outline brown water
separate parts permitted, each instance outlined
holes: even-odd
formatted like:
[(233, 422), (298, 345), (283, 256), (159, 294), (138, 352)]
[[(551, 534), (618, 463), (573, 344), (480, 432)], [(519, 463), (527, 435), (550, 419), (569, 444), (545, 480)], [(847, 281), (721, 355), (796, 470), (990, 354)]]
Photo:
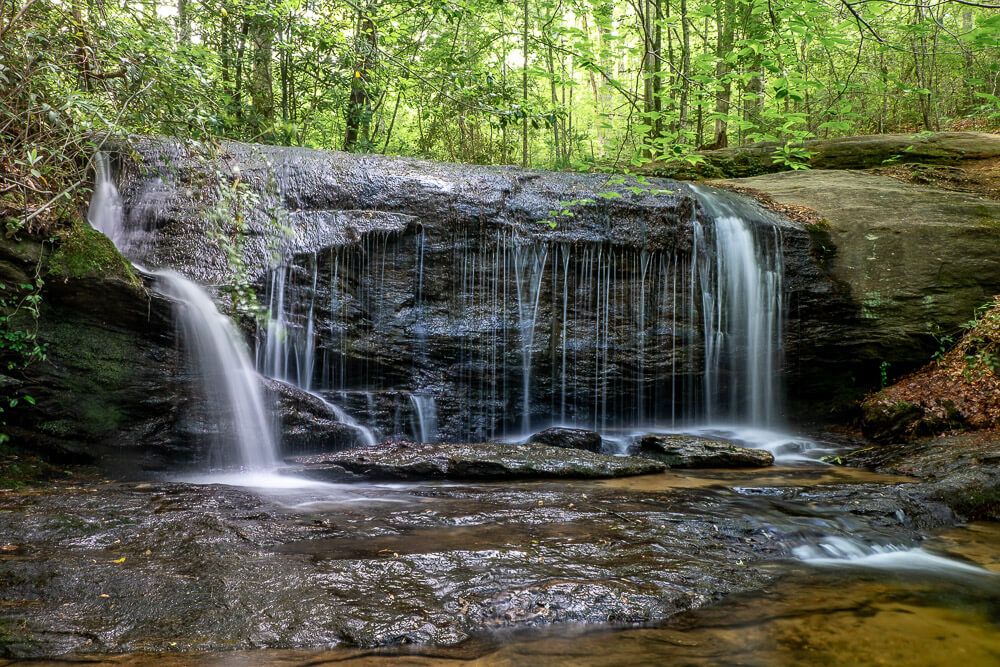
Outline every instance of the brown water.
[[(659, 664), (700, 666), (721, 665), (862, 665), (991, 667), (1000, 664), (1000, 524), (980, 524), (953, 529), (925, 545), (930, 551), (975, 563), (999, 576), (921, 571), (904, 573), (856, 568), (819, 569), (801, 565), (791, 567), (788, 573), (767, 589), (726, 599), (721, 604), (678, 615), (662, 627), (596, 631), (560, 627), (543, 636), (493, 636), (446, 649), (423, 648), (408, 653), (364, 650), (238, 652), (221, 654), (174, 654), (91, 657), (36, 664), (88, 664), (182, 666), (195, 664), (304, 666), (333, 665), (371, 666), (386, 665), (546, 665), (621, 666)], [(0, 662), (2, 666), (30, 663)]]

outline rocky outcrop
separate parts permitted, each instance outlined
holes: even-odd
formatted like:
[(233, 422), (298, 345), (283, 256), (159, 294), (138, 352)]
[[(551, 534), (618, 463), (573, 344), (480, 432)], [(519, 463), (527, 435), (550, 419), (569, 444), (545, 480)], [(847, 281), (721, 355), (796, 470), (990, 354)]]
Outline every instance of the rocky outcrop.
[(869, 468), (886, 473), (910, 476), (921, 480), (921, 484), (911, 486), (914, 492), (944, 503), (968, 520), (1000, 521), (1000, 430), (991, 429), (983, 431), (925, 437), (914, 442), (879, 445), (860, 449), (848, 454), (836, 457), (839, 463)]
[[(879, 383), (881, 371), (895, 378), (929, 361), (940, 345), (935, 336), (952, 335), (1000, 290), (1000, 202), (969, 194), (904, 183), (889, 177), (859, 172), (818, 170), (782, 173), (730, 182), (758, 191), (780, 203), (812, 207), (824, 221), (810, 227), (824, 263), (837, 283), (847, 289), (858, 310), (830, 311), (821, 334), (807, 332), (809, 343), (795, 345), (794, 363), (801, 369), (791, 399), (817, 406), (824, 400), (829, 407), (848, 405)], [(788, 333), (792, 338), (798, 336), (793, 324)]]
[[(811, 169), (832, 169), (859, 170), (881, 167), (891, 164), (907, 164), (911, 163), (949, 165), (963, 161), (1000, 159), (1000, 135), (977, 132), (941, 132), (937, 133), (872, 135), (807, 140), (800, 147), (813, 155), (803, 160)], [(775, 151), (781, 149), (783, 144), (764, 142), (747, 146), (703, 151), (699, 153), (705, 161), (696, 168), (654, 164), (645, 169), (650, 173), (669, 177), (697, 175), (717, 178), (721, 177), (738, 178), (790, 170), (789, 165), (774, 159)]]
[(476, 480), (509, 480), (530, 478), (593, 479), (620, 477), (663, 472), (665, 466), (658, 462), (629, 457), (614, 457), (588, 452), (536, 444), (478, 443), (474, 444), (452, 443), (427, 444), (402, 441), (390, 441), (374, 447), (354, 449), (311, 457), (297, 457), (291, 460), (305, 466), (302, 473), (312, 477), (323, 476), (339, 479), (344, 471), (369, 479), (414, 480), (443, 479)]
[(551, 427), (532, 435), (528, 440), (528, 444), (538, 444), (557, 447), (582, 450), (600, 453), (602, 446), (602, 438), (598, 432), (583, 429), (560, 427)]
[[(215, 165), (237, 165), (220, 186), (249, 192), (254, 203), (241, 219), (247, 240), (235, 251), (245, 279), (252, 282), (264, 304), (285, 303), (289, 360), (313, 351), (315, 364), (285, 364), (313, 375), (297, 382), (326, 391), (358, 418), (372, 413), (386, 436), (418, 438), (416, 399), (435, 397), (437, 436), (467, 442), (523, 434), (556, 415), (568, 422), (605, 427), (701, 414), (703, 363), (701, 282), (692, 278), (691, 259), (713, 266), (704, 237), (696, 247), (695, 228), (712, 237), (711, 216), (689, 186), (669, 181), (446, 164), (409, 159), (227, 143), (209, 157), (175, 143), (141, 138), (135, 145), (142, 162), (119, 161), (129, 225), (146, 230), (140, 253), (149, 265), (169, 265), (206, 284), (232, 279), (234, 273), (216, 239), (232, 237), (235, 229), (209, 234), (221, 217), (204, 215), (218, 202), (220, 183), (214, 180)], [(760, 254), (780, 258), (785, 274), (783, 303), (787, 308), (788, 385), (805, 383), (817, 370), (795, 363), (802, 346), (809, 350), (827, 335), (829, 324), (856, 310), (814, 259), (814, 240), (803, 226), (775, 216), (748, 201), (722, 193), (751, 223)], [(720, 366), (719, 392), (725, 402), (740, 393), (729, 389), (727, 364)], [(279, 274), (267, 270), (276, 263), (286, 264)]]
[(767, 450), (740, 447), (727, 442), (688, 435), (651, 435), (642, 436), (639, 445), (638, 455), (665, 463), (669, 468), (742, 468), (765, 467), (774, 464), (774, 455)]

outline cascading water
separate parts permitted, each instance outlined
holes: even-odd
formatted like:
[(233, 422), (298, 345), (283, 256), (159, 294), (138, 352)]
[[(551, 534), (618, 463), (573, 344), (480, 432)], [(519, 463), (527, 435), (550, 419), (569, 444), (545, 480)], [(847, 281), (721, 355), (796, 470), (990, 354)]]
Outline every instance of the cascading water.
[[(315, 299), (318, 276), (315, 255), (310, 264), (308, 287), (310, 297), (307, 304), (300, 304), (295, 301), (286, 301), (286, 293), (292, 267), (282, 267), (272, 272), (269, 288), (269, 317), (263, 333), (263, 344), (258, 346), (257, 365), (264, 375), (297, 386), (322, 401), (341, 422), (355, 429), (362, 443), (368, 445), (376, 444), (377, 440), (372, 430), (362, 425), (343, 409), (312, 390), (316, 352), (315, 345)], [(304, 310), (300, 313), (299, 306), (304, 306)]]
[[(161, 270), (152, 272), (157, 278), (157, 289), (176, 303), (175, 311), (184, 347), (189, 354), (194, 373), (199, 377), (202, 387), (201, 397), (205, 411), (212, 421), (210, 428), (218, 444), (217, 457), (227, 463), (234, 462), (248, 470), (265, 470), (273, 468), (278, 462), (278, 447), (263, 398), (260, 382), (242, 337), (231, 321), (219, 312), (209, 295), (202, 287), (173, 271)], [(95, 228), (106, 234), (125, 255), (129, 258), (130, 240), (124, 221), (121, 199), (110, 170), (110, 163), (106, 155), (98, 152), (95, 187), (87, 218)]]
[(97, 152), (94, 157), (95, 171), (95, 181), (93, 193), (88, 209), (87, 218), (92, 227), (104, 234), (120, 249), (125, 247), (126, 243), (122, 200), (111, 174), (110, 156), (102, 152)]
[[(707, 231), (697, 219), (694, 223), (696, 262), (691, 266), (701, 290), (701, 308), (705, 345), (704, 366), (705, 419), (710, 422), (724, 416), (733, 422), (747, 421), (751, 425), (764, 427), (772, 425), (776, 406), (780, 405), (780, 393), (777, 386), (777, 365), (780, 358), (783, 313), (781, 252), (762, 253), (753, 229), (738, 209), (737, 199), (724, 199), (713, 193), (691, 186), (712, 218), (714, 239), (707, 241)], [(724, 367), (730, 380), (727, 415), (720, 414), (720, 375)], [(778, 228), (768, 230), (773, 234), (772, 247), (779, 250), (781, 244)]]
[(268, 282), (272, 321), (260, 338), (258, 364), (269, 375), (283, 368), (292, 380), (321, 392), (336, 392), (348, 412), (365, 415), (383, 434), (427, 438), (428, 429), (421, 426), (422, 401), (435, 400), (438, 439), (467, 440), (514, 437), (555, 422), (609, 432), (692, 428), (710, 422), (767, 428), (778, 421), (783, 298), (780, 226), (759, 209), (727, 193), (698, 189), (693, 192), (706, 213), (692, 218), (690, 247), (646, 248), (595, 241), (544, 240), (507, 228), (476, 227), (447, 231), (445, 237), (419, 226), (403, 232), (370, 232), (356, 243), (304, 255), (273, 271)]
[(200, 286), (172, 271), (157, 271), (158, 287), (163, 294), (174, 299), (177, 304), (176, 311), (184, 345), (202, 382), (203, 399), (209, 403), (216, 438), (222, 452), (237, 452), (240, 465), (249, 470), (267, 470), (277, 465), (277, 449), (270, 422), (266, 413), (259, 380), (242, 337), (230, 320), (219, 312), (210, 297)]
[(431, 396), (423, 394), (411, 394), (410, 398), (417, 420), (417, 431), (419, 442), (432, 442), (436, 440), (437, 436), (437, 423), (436, 404), (435, 399)]

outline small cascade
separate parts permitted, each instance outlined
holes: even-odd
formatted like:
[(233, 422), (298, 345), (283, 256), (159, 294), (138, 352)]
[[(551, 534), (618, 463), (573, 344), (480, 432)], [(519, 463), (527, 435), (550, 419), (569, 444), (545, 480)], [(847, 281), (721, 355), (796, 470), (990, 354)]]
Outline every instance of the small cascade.
[[(777, 366), (780, 356), (783, 314), (782, 273), (779, 231), (772, 227), (773, 239), (758, 240), (746, 217), (738, 209), (739, 201), (691, 186), (712, 218), (714, 239), (708, 240), (708, 232), (697, 219), (694, 224), (696, 261), (692, 264), (693, 280), (700, 288), (704, 343), (704, 370), (705, 418), (708, 423), (721, 418), (768, 427), (775, 421), (775, 409), (780, 403), (780, 393), (777, 386)], [(721, 377), (724, 369), (730, 380), (727, 399), (722, 401)], [(728, 404), (728, 414), (721, 413), (720, 404)]]
[(95, 171), (95, 182), (92, 196), (87, 213), (87, 219), (92, 227), (106, 235), (120, 250), (126, 246), (126, 237), (123, 220), (123, 204), (118, 190), (112, 177), (110, 159), (108, 155), (102, 152), (97, 152), (94, 157)]
[(522, 432), (530, 432), (531, 418), (531, 392), (532, 360), (536, 322), (538, 311), (542, 280), (544, 276), (548, 250), (547, 246), (540, 246), (533, 244), (515, 244), (512, 250), (518, 309), (518, 325), (521, 351), (522, 401)]
[[(297, 386), (322, 401), (338, 420), (356, 430), (362, 443), (368, 445), (376, 444), (377, 440), (372, 430), (362, 425), (341, 407), (327, 400), (313, 390), (316, 355), (315, 339), (318, 268), (317, 257), (313, 254), (307, 271), (300, 271), (298, 266), (282, 266), (272, 271), (268, 291), (269, 317), (264, 329), (262, 342), (257, 349), (257, 366), (264, 375)], [(287, 298), (290, 291), (299, 296), (303, 290), (309, 295), (306, 302)]]
[(438, 429), (437, 424), (437, 409), (435, 400), (433, 396), (426, 394), (419, 394), (413, 393), (409, 397), (417, 422), (417, 436), (419, 441), (423, 443), (434, 442), (437, 438)]
[(230, 320), (219, 312), (211, 298), (200, 286), (172, 271), (156, 271), (160, 292), (176, 301), (176, 312), (184, 346), (203, 385), (203, 398), (213, 419), (216, 437), (224, 452), (237, 451), (241, 466), (250, 470), (266, 470), (274, 467), (278, 461), (276, 441), (265, 408), (259, 380), (242, 337)]
[(919, 547), (885, 544), (866, 543), (857, 539), (839, 536), (828, 536), (814, 542), (801, 545), (792, 550), (793, 555), (798, 559), (810, 565), (832, 567), (857, 567), (897, 571), (921, 571), (946, 575), (960, 574), (993, 577), (995, 574), (976, 565), (933, 554)]
[(340, 422), (356, 430), (362, 443), (368, 447), (377, 443), (377, 439), (372, 431), (359, 423), (342, 408), (336, 404), (329, 401), (314, 392), (308, 392), (313, 396), (322, 402), (326, 408), (332, 412)]
[[(278, 445), (265, 404), (259, 378), (241, 334), (229, 319), (220, 313), (204, 288), (172, 271), (163, 270), (152, 272), (157, 278), (157, 289), (175, 302), (175, 311), (183, 345), (188, 354), (193, 373), (199, 377), (204, 411), (211, 419), (210, 429), (217, 441), (217, 455), (227, 463), (235, 462), (246, 470), (260, 471), (273, 468), (278, 463)], [(108, 236), (122, 253), (132, 261), (138, 261), (136, 238), (149, 232), (144, 228), (126, 229), (121, 198), (111, 174), (110, 161), (106, 154), (96, 153), (96, 181), (88, 212), (88, 220), (93, 227)]]

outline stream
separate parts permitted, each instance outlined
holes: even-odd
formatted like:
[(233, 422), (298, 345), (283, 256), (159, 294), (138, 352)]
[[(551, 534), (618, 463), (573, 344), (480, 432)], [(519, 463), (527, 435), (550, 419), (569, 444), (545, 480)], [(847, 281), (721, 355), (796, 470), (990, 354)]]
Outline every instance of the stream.
[(232, 479), (255, 488), (216, 483), (102, 481), (6, 495), (2, 513), (20, 512), (22, 522), (0, 521), (3, 528), (0, 574), (18, 573), (17, 584), (4, 593), (3, 623), (19, 622), (35, 643), (24, 650), (69, 654), (72, 661), (108, 660), (114, 664), (383, 664), (405, 655), (407, 664), (650, 664), (946, 664), (958, 656), (967, 665), (994, 665), (1000, 656), (1000, 556), (1000, 528), (977, 523), (928, 537), (942, 520), (933, 504), (915, 498), (913, 479), (800, 462), (758, 471), (701, 471), (588, 482), (327, 484), (274, 475)]

